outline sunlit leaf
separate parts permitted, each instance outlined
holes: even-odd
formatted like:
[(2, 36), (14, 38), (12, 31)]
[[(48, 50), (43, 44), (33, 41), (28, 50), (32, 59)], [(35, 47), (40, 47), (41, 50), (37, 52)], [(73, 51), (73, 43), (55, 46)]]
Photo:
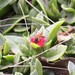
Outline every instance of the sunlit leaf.
[(32, 75), (36, 74), (37, 75), (43, 75), (42, 68), (42, 66), (39, 60), (33, 57), (33, 59), (32, 59), (30, 64), (31, 74)]
[(10, 44), (10, 48), (12, 52), (17, 54), (18, 53), (22, 54), (19, 47), (20, 44), (24, 44), (25, 43), (25, 39), (23, 37), (15, 36), (9, 35), (11, 36), (5, 36), (5, 37), (9, 43)]
[(56, 60), (62, 57), (65, 52), (66, 52), (67, 46), (63, 45), (59, 45), (55, 46), (52, 48), (47, 50), (49, 50), (49, 51), (45, 53), (47, 53), (46, 57), (48, 61), (52, 61), (51, 62)]
[(48, 32), (47, 30), (49, 30), (48, 39), (48, 40), (52, 40), (54, 38), (58, 31), (60, 27), (64, 22), (64, 20), (60, 21), (59, 21), (55, 23), (51, 26), (47, 28), (46, 32), (47, 31), (46, 35)]
[(45, 49), (51, 48), (50, 47), (50, 46), (52, 42), (52, 40), (48, 41), (50, 42), (45, 43), (44, 48)]
[[(42, 68), (42, 64), (41, 63), (37, 58), (36, 61), (35, 65), (38, 75), (43, 75)], [(38, 65), (39, 65), (39, 66), (38, 67)]]
[(18, 45), (14, 42), (11, 40), (7, 38), (6, 38), (10, 45), (10, 48), (13, 53), (17, 54), (18, 53), (22, 54), (20, 50), (19, 45)]
[(8, 42), (9, 41), (5, 41), (4, 45), (3, 54), (3, 55), (7, 55), (8, 54), (10, 50), (10, 46)]
[(14, 62), (14, 55), (5, 55), (7, 56), (3, 56), (3, 58), (10, 62)]
[(25, 39), (23, 37), (11, 35), (6, 35), (5, 38), (10, 40), (16, 43), (17, 44), (24, 44), (25, 43)]

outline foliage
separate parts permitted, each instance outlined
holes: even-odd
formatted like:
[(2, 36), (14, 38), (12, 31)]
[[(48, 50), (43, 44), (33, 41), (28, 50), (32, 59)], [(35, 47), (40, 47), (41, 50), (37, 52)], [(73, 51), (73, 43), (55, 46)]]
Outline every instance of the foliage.
[[(0, 73), (2, 75), (4, 75), (3, 72), (6, 73), (10, 73), (10, 72), (16, 75), (43, 75), (43, 66), (39, 58), (39, 57), (44, 58), (45, 58), (47, 62), (54, 63), (58, 60), (63, 59), (61, 58), (69, 57), (69, 55), (71, 55), (75, 54), (75, 27), (73, 27), (71, 26), (75, 24), (75, 0), (68, 0), (70, 1), (64, 0), (0, 0), (0, 71), (3, 71), (1, 72)], [(73, 66), (75, 65), (71, 62), (69, 62), (68, 65), (68, 69), (70, 74), (73, 75), (75, 74), (74, 71), (75, 68)], [(8, 71), (9, 69), (10, 67), (10, 71)], [(68, 25), (69, 23), (69, 27)]]

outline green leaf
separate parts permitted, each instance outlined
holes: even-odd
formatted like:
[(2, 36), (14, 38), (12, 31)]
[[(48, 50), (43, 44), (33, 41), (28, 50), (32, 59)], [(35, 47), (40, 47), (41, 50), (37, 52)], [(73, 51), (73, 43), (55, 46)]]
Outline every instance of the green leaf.
[(42, 69), (42, 65), (38, 59), (33, 57), (30, 64), (31, 75), (35, 75), (33, 74), (39, 75), (43, 75)]
[(75, 13), (75, 10), (72, 8), (64, 4), (61, 5), (62, 9), (63, 9), (67, 12)]
[(37, 14), (36, 18), (40, 20), (44, 20), (44, 19), (43, 15), (40, 14), (43, 14), (41, 10), (41, 12)]
[(25, 41), (25, 45), (30, 49), (30, 38), (25, 36), (24, 37)]
[(32, 20), (35, 21), (37, 21), (35, 22), (45, 26), (49, 26), (50, 24), (47, 22), (43, 20), (40, 20), (34, 17), (32, 17)]
[(62, 57), (65, 52), (66, 52), (67, 46), (63, 45), (58, 45), (53, 47), (47, 50), (50, 50), (45, 53), (47, 53), (46, 56), (47, 60), (52, 62)]
[[(59, 21), (55, 23), (51, 26), (46, 29), (49, 30), (48, 39), (48, 40), (52, 40), (56, 35), (60, 27), (64, 22), (64, 20), (60, 21)], [(47, 29), (50, 28), (52, 29)], [(47, 33), (46, 32), (46, 34), (47, 34)]]
[[(26, 16), (22, 16), (16, 17), (19, 19), (13, 20), (12, 19), (13, 23), (11, 23), (11, 26), (2, 33), (5, 34), (7, 33), (15, 27), (17, 23), (21, 21), (23, 19), (29, 16), (27, 14)], [(15, 18), (15, 17), (14, 16), (14, 18)]]
[(33, 72), (32, 71), (30, 75), (38, 75), (37, 71), (35, 69)]
[(40, 14), (43, 14), (42, 11), (40, 12), (35, 16), (37, 17), (32, 17), (33, 22), (34, 21), (36, 21), (36, 23), (37, 23), (47, 26), (45, 25), (50, 25), (48, 22), (44, 21), (44, 16)]
[(14, 55), (7, 55), (2, 57), (8, 61), (13, 63), (14, 61)]
[[(35, 65), (38, 75), (43, 75), (42, 68), (42, 64), (41, 63), (37, 58), (36, 61)], [(39, 66), (38, 67), (38, 65), (39, 65)]]
[(15, 55), (14, 60), (14, 64), (15, 64), (19, 63), (20, 59), (20, 54), (19, 53)]
[(45, 27), (43, 26), (41, 26), (41, 27), (33, 36), (37, 33), (42, 33), (43, 37), (45, 32)]
[(50, 46), (52, 42), (52, 40), (48, 41), (50, 42), (45, 43), (44, 48), (45, 49), (51, 48), (50, 47)]
[(17, 45), (14, 41), (7, 38), (5, 39), (9, 42), (11, 51), (16, 54), (18, 53), (22, 54), (20, 50), (19, 45)]
[(15, 32), (23, 32), (28, 30), (29, 28), (30, 27), (20, 26), (16, 26), (14, 29)]
[(75, 23), (75, 14), (69, 13), (67, 14), (66, 23), (71, 24)]
[(3, 55), (7, 55), (8, 54), (10, 50), (10, 46), (8, 42), (9, 41), (5, 41), (4, 45), (3, 54)]
[(68, 14), (65, 13), (68, 13), (64, 10), (63, 9), (60, 13), (62, 19), (63, 18)]
[[(27, 71), (30, 72), (28, 71), (30, 67), (28, 67), (27, 68), (27, 64), (29, 66), (29, 61), (25, 61), (27, 62), (23, 63), (21, 69), (20, 67), (20, 72), (23, 73), (27, 74), (26, 73)], [(24, 60), (28, 60), (28, 58), (24, 56), (20, 57)], [(29, 74), (28, 73), (28, 75), (29, 75)]]
[(17, 44), (24, 44), (25, 43), (25, 39), (23, 37), (11, 35), (6, 35), (5, 37), (8, 41), (8, 39), (16, 43)]
[(58, 8), (57, 1), (58, 0), (50, 0), (49, 2), (49, 6), (51, 9), (52, 5), (53, 3), (57, 9)]
[(57, 1), (61, 4), (67, 4), (69, 2), (66, 0), (59, 0)]
[(36, 16), (38, 13), (34, 8), (30, 10), (29, 14), (30, 18), (32, 17), (36, 17)]
[(51, 7), (52, 9), (52, 11), (57, 18), (61, 17), (60, 16), (59, 10), (58, 9), (54, 4), (53, 2)]
[(69, 61), (68, 66), (68, 68), (70, 75), (75, 75), (75, 66), (73, 62)]
[(54, 12), (53, 14), (51, 8), (50, 11), (48, 7), (46, 10), (48, 16), (52, 19), (56, 18), (55, 17)]
[(16, 54), (18, 53), (22, 54), (22, 52), (20, 50), (19, 45), (24, 44), (25, 44), (25, 39), (22, 37), (10, 35), (9, 36), (5, 36), (5, 37), (7, 40), (9, 42), (11, 51)]
[(30, 56), (30, 54), (31, 56), (30, 51), (26, 45), (22, 44), (21, 46), (20, 44), (20, 49), (22, 53), (26, 56)]

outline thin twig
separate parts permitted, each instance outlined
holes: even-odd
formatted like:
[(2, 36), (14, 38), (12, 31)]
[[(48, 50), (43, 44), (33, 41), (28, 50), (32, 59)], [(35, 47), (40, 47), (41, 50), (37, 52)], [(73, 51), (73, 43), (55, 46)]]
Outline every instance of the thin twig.
[(55, 67), (47, 66), (42, 66), (43, 68), (48, 69), (53, 69), (64, 70), (68, 71), (68, 69), (64, 68)]
[[(0, 25), (0, 27), (12, 26), (11, 25), (13, 24), (4, 24)], [(37, 23), (27, 23), (27, 25), (29, 25), (33, 24), (35, 26), (38, 24), (40, 26), (42, 25)], [(18, 23), (15, 25), (23, 25), (24, 27), (25, 23)], [(44, 23), (43, 25), (45, 25)]]
[(19, 19), (17, 18), (5, 18), (7, 19), (0, 20), (0, 22), (6, 21), (14, 19)]
[(16, 64), (9, 66), (8, 67), (8, 68), (15, 67), (23, 63), (32, 59), (30, 56), (29, 58)]
[[(27, 29), (27, 33), (28, 31), (29, 32), (28, 29), (27, 22), (26, 21), (26, 17), (24, 17), (25, 24)], [(23, 16), (25, 16), (24, 12), (20, 3), (19, 4), (19, 5), (21, 9)], [(29, 37), (29, 33), (28, 34)]]
[[(64, 70), (69, 70), (65, 68), (56, 67), (52, 66), (54, 67), (50, 66), (42, 66), (43, 68), (48, 69), (53, 69)], [(23, 67), (30, 67), (30, 65), (19, 65), (15, 66), (11, 66), (14, 67), (20, 67), (18, 68)], [(34, 65), (31, 67), (36, 67)]]

